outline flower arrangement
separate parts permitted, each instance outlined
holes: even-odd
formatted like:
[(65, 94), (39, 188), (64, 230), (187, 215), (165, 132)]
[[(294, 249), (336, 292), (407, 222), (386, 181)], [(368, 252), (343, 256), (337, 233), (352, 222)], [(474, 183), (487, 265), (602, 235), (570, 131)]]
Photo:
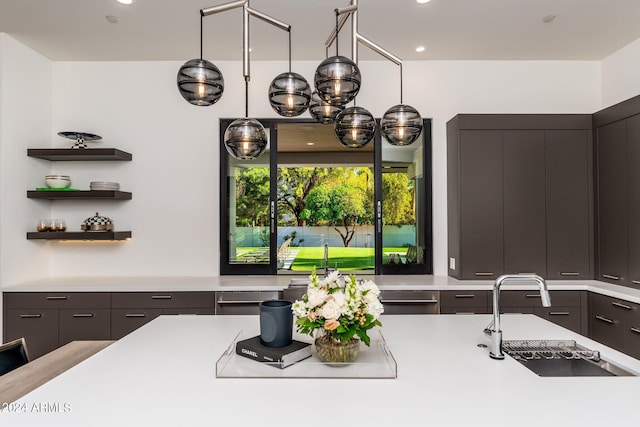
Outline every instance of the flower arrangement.
[(367, 331), (376, 326), (383, 326), (378, 319), (383, 312), (383, 306), (379, 299), (380, 290), (372, 280), (358, 281), (354, 275), (341, 276), (337, 269), (324, 278), (319, 279), (314, 268), (312, 272), (306, 294), (301, 299), (294, 302), (292, 308), (295, 317), (298, 333), (312, 335), (316, 332), (320, 332), (338, 342), (346, 343), (350, 341), (356, 336), (369, 347), (370, 341)]

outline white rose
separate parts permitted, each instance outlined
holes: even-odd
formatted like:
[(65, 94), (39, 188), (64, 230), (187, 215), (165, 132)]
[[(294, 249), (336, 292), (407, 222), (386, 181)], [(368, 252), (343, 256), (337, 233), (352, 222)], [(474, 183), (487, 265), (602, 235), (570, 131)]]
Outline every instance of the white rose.
[(341, 307), (333, 300), (329, 300), (322, 308), (321, 316), (328, 320), (334, 320), (339, 318), (341, 314)]
[(371, 303), (367, 306), (367, 313), (370, 314), (376, 319), (384, 312), (384, 309), (382, 303), (378, 300), (376, 298), (376, 301)]
[(328, 295), (326, 291), (322, 289), (313, 289), (309, 288), (307, 293), (308, 297), (308, 308), (311, 309), (323, 303)]
[(292, 310), (295, 316), (299, 318), (302, 318), (307, 316), (308, 312), (308, 310), (305, 303), (301, 300), (296, 300), (292, 306)]

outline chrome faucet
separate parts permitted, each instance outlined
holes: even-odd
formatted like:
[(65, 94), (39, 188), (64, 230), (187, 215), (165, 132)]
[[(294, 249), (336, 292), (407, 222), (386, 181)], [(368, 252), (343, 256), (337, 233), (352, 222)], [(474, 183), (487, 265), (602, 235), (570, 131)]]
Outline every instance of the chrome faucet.
[(542, 304), (545, 308), (551, 306), (551, 301), (546, 282), (542, 277), (534, 274), (519, 274), (515, 275), (503, 275), (497, 278), (493, 290), (493, 320), (483, 332), (491, 338), (490, 357), (494, 359), (504, 359), (504, 355), (502, 351), (502, 332), (500, 326), (500, 311), (499, 296), (500, 288), (506, 281), (515, 282), (529, 282), (534, 281), (539, 285)]

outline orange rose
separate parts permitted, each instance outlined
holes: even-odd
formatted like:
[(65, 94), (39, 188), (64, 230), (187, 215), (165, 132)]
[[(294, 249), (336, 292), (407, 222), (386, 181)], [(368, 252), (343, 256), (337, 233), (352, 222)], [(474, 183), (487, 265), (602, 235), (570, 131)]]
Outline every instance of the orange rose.
[(336, 320), (326, 320), (324, 324), (324, 329), (330, 331), (337, 329), (340, 324), (340, 322)]
[(312, 310), (308, 312), (308, 316), (307, 316), (310, 321), (313, 322), (315, 321), (317, 317), (317, 313), (316, 310)]

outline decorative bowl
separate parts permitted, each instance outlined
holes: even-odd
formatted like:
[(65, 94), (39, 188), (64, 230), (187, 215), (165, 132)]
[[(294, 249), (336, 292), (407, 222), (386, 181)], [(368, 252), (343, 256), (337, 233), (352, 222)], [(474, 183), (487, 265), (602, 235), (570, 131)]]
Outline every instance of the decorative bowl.
[(50, 188), (57, 189), (68, 188), (71, 184), (71, 180), (67, 177), (58, 176), (56, 177), (52, 176), (49, 176), (45, 177), (45, 184)]

